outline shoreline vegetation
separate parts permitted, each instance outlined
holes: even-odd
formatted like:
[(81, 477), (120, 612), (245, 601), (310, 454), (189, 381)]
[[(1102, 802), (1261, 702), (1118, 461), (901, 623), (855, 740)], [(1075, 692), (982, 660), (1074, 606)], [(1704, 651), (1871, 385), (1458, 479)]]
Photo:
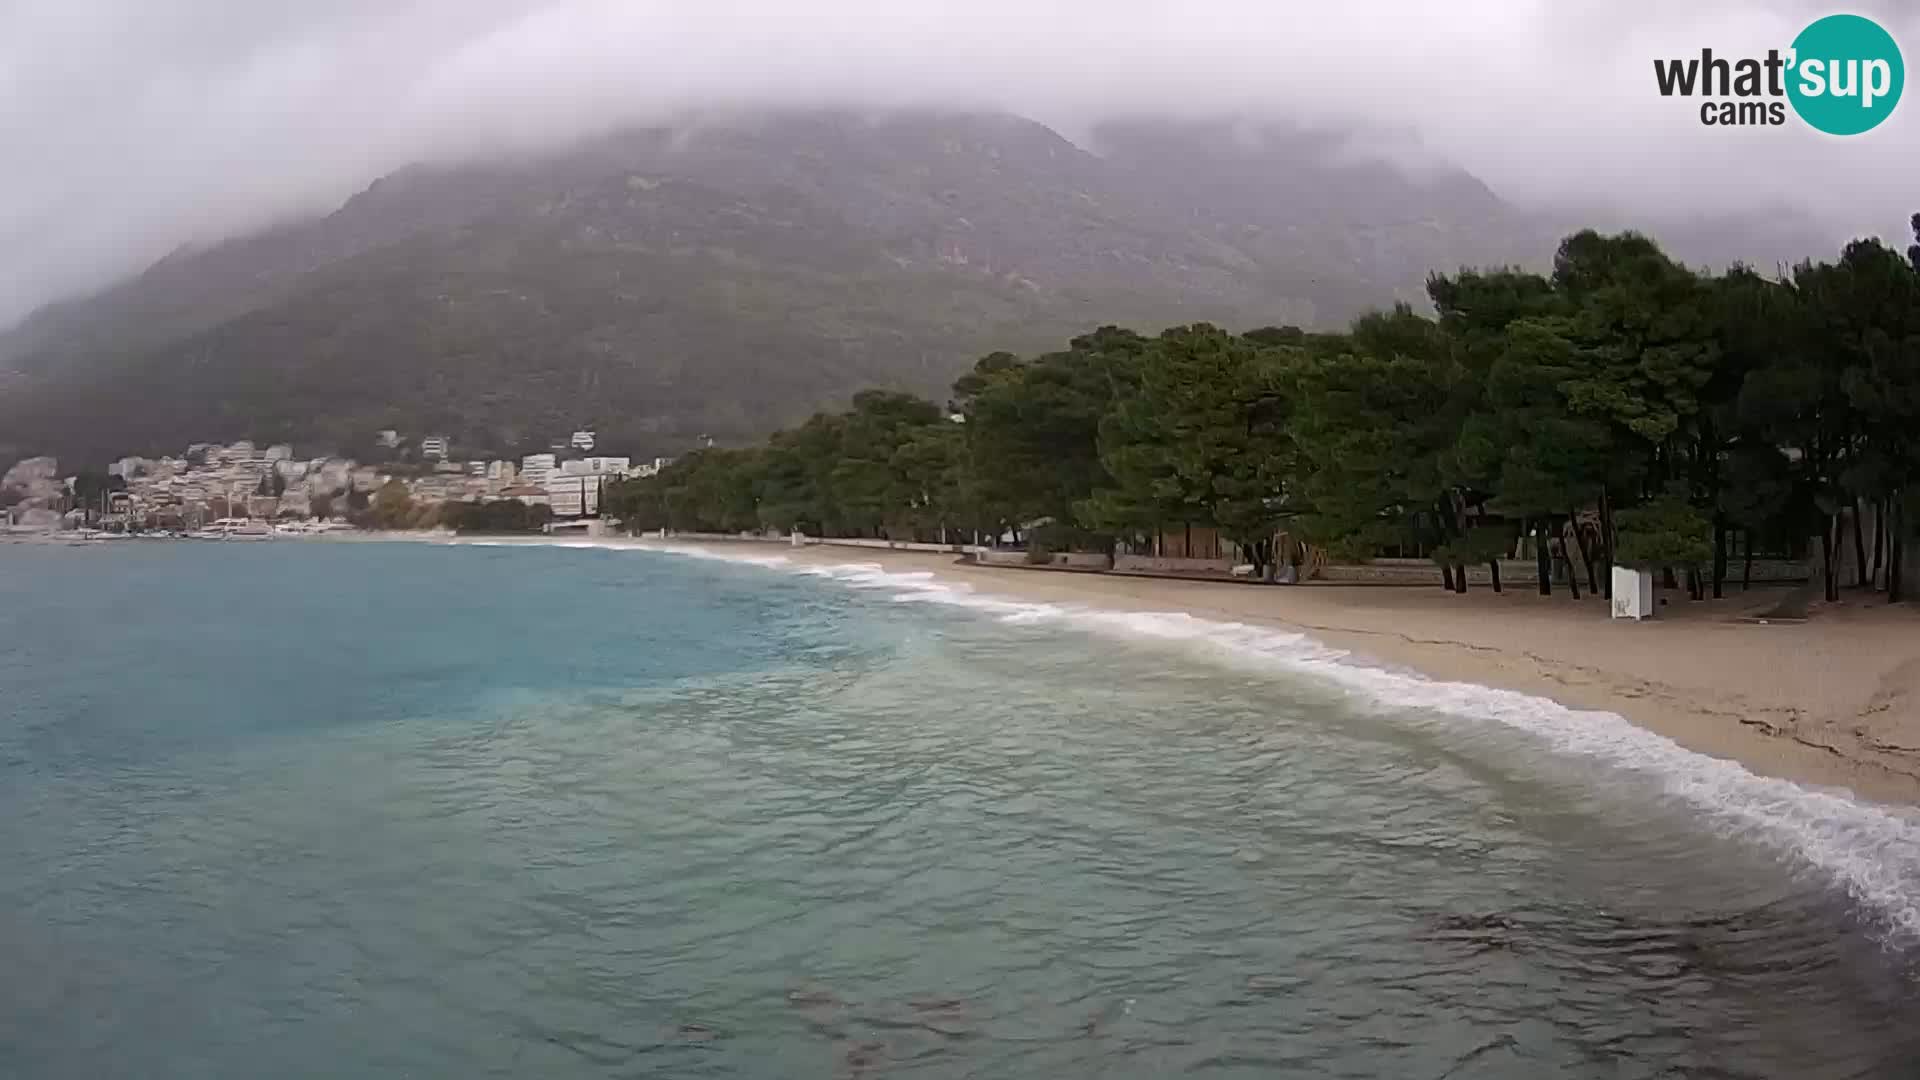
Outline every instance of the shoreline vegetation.
[(1245, 564), (1260, 580), (1294, 580), (1317, 563), (1397, 556), (1429, 559), (1446, 590), (1464, 593), (1483, 567), (1497, 591), (1502, 559), (1533, 559), (1537, 591), (1610, 595), (1612, 564), (1654, 571), (1664, 589), (1696, 601), (1740, 587), (1756, 557), (1809, 561), (1828, 604), (1850, 591), (1907, 599), (1920, 501), (1920, 242), (1903, 255), (1874, 239), (1852, 242), (1833, 263), (1804, 262), (1776, 280), (1741, 267), (1706, 275), (1672, 261), (1645, 235), (1581, 232), (1560, 244), (1552, 273), (1466, 270), (1429, 279), (1432, 318), (1405, 305), (1363, 316), (1342, 334), (1270, 326), (1238, 334), (1200, 323), (1149, 336), (1108, 326), (1030, 360), (994, 352), (958, 380), (945, 407), (902, 392), (864, 390), (843, 413), (820, 413), (758, 446), (693, 450), (656, 475), (610, 486), (604, 509), (635, 532), (799, 531), (811, 536), (933, 541), (975, 538), (1035, 553), (1127, 554)]

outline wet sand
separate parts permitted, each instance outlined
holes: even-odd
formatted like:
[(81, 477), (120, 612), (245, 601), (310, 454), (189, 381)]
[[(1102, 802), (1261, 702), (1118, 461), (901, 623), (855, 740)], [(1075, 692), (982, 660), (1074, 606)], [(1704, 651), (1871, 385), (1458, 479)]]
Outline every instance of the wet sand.
[(1694, 751), (1738, 761), (1754, 772), (1807, 784), (1842, 787), (1879, 802), (1920, 804), (1920, 609), (1854, 600), (1819, 610), (1807, 622), (1757, 621), (1784, 594), (1776, 588), (1695, 603), (1673, 594), (1657, 620), (1640, 623), (1610, 620), (1602, 599), (1479, 588), (1462, 597), (1433, 588), (1320, 585), (1280, 587), (978, 566), (945, 555), (825, 546), (798, 548), (744, 543), (740, 547), (816, 564), (873, 563), (892, 571), (926, 571), (984, 594), (1118, 610), (1184, 612), (1198, 618), (1299, 630), (1365, 660), (1413, 669), (1435, 679), (1471, 682), (1548, 697), (1569, 707), (1613, 711)]

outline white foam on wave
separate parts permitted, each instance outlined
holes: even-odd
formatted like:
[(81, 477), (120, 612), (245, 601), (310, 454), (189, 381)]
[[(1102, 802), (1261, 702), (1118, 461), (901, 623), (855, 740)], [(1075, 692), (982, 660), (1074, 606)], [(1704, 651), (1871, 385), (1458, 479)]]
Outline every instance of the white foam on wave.
[(1471, 683), (1440, 680), (1366, 664), (1307, 635), (1263, 626), (1203, 619), (1179, 612), (1124, 611), (1025, 601), (978, 593), (964, 583), (944, 582), (927, 572), (889, 572), (878, 564), (794, 565), (787, 559), (683, 545), (602, 544), (566, 542), (564, 546), (599, 546), (649, 550), (784, 570), (828, 579), (860, 589), (891, 591), (897, 601), (938, 604), (975, 610), (1010, 623), (1057, 623), (1104, 635), (1177, 641), (1237, 662), (1319, 678), (1389, 710), (1416, 710), (1499, 724), (1533, 735), (1557, 753), (1603, 762), (1611, 767), (1652, 779), (1669, 795), (1708, 813), (1725, 833), (1784, 852), (1829, 876), (1905, 945), (1920, 944), (1920, 814), (1860, 800), (1845, 792), (1810, 787), (1752, 773), (1736, 762), (1693, 752), (1612, 712), (1572, 709), (1546, 698)]

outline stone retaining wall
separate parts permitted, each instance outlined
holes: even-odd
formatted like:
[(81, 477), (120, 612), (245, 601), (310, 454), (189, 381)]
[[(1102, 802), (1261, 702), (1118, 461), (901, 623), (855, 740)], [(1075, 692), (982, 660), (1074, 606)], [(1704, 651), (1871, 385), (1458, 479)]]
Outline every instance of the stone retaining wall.
[[(1331, 583), (1395, 584), (1434, 584), (1440, 581), (1440, 568), (1429, 559), (1378, 559), (1363, 564), (1329, 564), (1312, 580)], [(1811, 569), (1808, 564), (1789, 560), (1755, 559), (1752, 580), (1756, 583), (1795, 583), (1809, 579)], [(1537, 564), (1531, 560), (1501, 560), (1502, 587), (1522, 585), (1533, 587), (1538, 583)], [(1491, 574), (1485, 562), (1467, 566), (1469, 586), (1491, 584)], [(1737, 584), (1741, 580), (1743, 565), (1740, 559), (1729, 559), (1727, 581)], [(1584, 590), (1587, 586), (1584, 569), (1579, 569), (1579, 582)]]
[(1029, 561), (1027, 552), (1018, 550), (981, 549), (975, 553), (978, 562), (988, 565), (1011, 566), (1056, 567), (1079, 570), (1106, 570), (1109, 566), (1108, 558), (1104, 554), (1083, 552), (1052, 552), (1048, 562), (1036, 564)]
[(1116, 572), (1129, 573), (1151, 573), (1175, 575), (1206, 575), (1221, 576), (1230, 575), (1235, 564), (1234, 560), (1226, 558), (1212, 559), (1178, 558), (1126, 554), (1115, 556), (1113, 568)]
[(829, 538), (803, 537), (802, 544), (811, 545), (939, 553), (964, 553), (974, 549), (969, 545), (957, 543), (947, 544), (895, 541), (883, 539)]
[[(1216, 577), (1230, 577), (1235, 560), (1172, 558), (1117, 554), (1109, 568), (1107, 557), (1098, 553), (1056, 552), (1048, 564), (1037, 564), (1037, 568), (1056, 567), (1081, 571), (1110, 569), (1120, 573)], [(1441, 571), (1430, 559), (1381, 559), (1355, 564), (1330, 564), (1322, 567), (1312, 581), (1331, 584), (1438, 585)], [(869, 539), (802, 537), (804, 545), (964, 554), (971, 552), (984, 565), (1029, 566), (1026, 551), (979, 548), (964, 544), (939, 544)], [(1810, 564), (1791, 560), (1756, 559), (1751, 580), (1757, 584), (1799, 583), (1810, 579), (1815, 571)], [(1536, 587), (1538, 578), (1534, 560), (1501, 560), (1502, 587)], [(669, 538), (683, 540), (754, 541), (786, 545), (791, 537), (777, 534), (743, 533), (738, 534), (668, 533)], [(1490, 586), (1490, 573), (1485, 563), (1468, 566), (1469, 586)], [(1742, 576), (1742, 559), (1729, 559), (1727, 580), (1737, 586)], [(1908, 552), (1912, 559), (1920, 560), (1920, 544)], [(1582, 590), (1587, 587), (1583, 569), (1579, 574)], [(1920, 573), (1908, 580), (1920, 583)]]

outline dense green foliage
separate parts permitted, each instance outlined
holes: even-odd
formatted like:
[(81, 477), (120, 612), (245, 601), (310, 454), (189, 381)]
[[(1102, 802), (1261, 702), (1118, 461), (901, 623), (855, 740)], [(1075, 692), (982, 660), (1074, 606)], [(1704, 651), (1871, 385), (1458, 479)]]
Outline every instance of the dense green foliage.
[(1616, 564), (1643, 569), (1663, 569), (1679, 567), (1695, 570), (1713, 556), (1712, 523), (1707, 515), (1681, 497), (1666, 496), (1650, 501), (1642, 506), (1621, 511), (1619, 515), (1619, 547), (1614, 556)]
[(503, 499), (490, 502), (450, 502), (441, 504), (438, 524), (462, 533), (491, 533), (540, 532), (552, 517), (550, 508), (543, 505), (530, 505), (518, 499)]
[[(357, 500), (348, 513), (349, 519), (364, 528), (381, 529), (419, 529), (446, 528), (461, 532), (497, 533), (540, 532), (553, 519), (550, 508), (543, 505), (531, 505), (517, 499), (502, 499), (489, 502), (415, 501), (403, 481), (391, 479), (375, 491), (369, 499)], [(332, 500), (327, 499), (328, 508), (333, 509)]]
[(1900, 548), (1920, 486), (1920, 268), (1876, 240), (1852, 243), (1835, 263), (1803, 263), (1779, 281), (1743, 269), (1707, 276), (1672, 261), (1646, 236), (1586, 232), (1562, 242), (1551, 274), (1466, 271), (1430, 279), (1433, 319), (1404, 306), (1360, 318), (1344, 335), (1275, 327), (1238, 335), (1204, 324), (1175, 327), (1152, 339), (1110, 327), (1030, 360), (994, 352), (956, 383), (951, 412), (904, 394), (871, 391), (751, 449), (707, 449), (610, 493), (610, 508), (637, 529), (785, 531), (921, 539), (1045, 531), (1035, 542), (1098, 549), (1184, 526), (1210, 526), (1258, 567), (1272, 564), (1279, 531), (1348, 555), (1415, 549), (1435, 557), (1449, 586), (1465, 590), (1466, 566), (1509, 555), (1531, 534), (1549, 592), (1548, 553), (1565, 560), (1570, 587), (1605, 588), (1599, 568), (1618, 560), (1692, 572), (1709, 561), (1717, 595), (1734, 533), (1797, 550), (1818, 535), (1831, 598), (1843, 584), (1834, 568), (1850, 522), (1859, 585), (1889, 566), (1885, 586), (1898, 597)]

